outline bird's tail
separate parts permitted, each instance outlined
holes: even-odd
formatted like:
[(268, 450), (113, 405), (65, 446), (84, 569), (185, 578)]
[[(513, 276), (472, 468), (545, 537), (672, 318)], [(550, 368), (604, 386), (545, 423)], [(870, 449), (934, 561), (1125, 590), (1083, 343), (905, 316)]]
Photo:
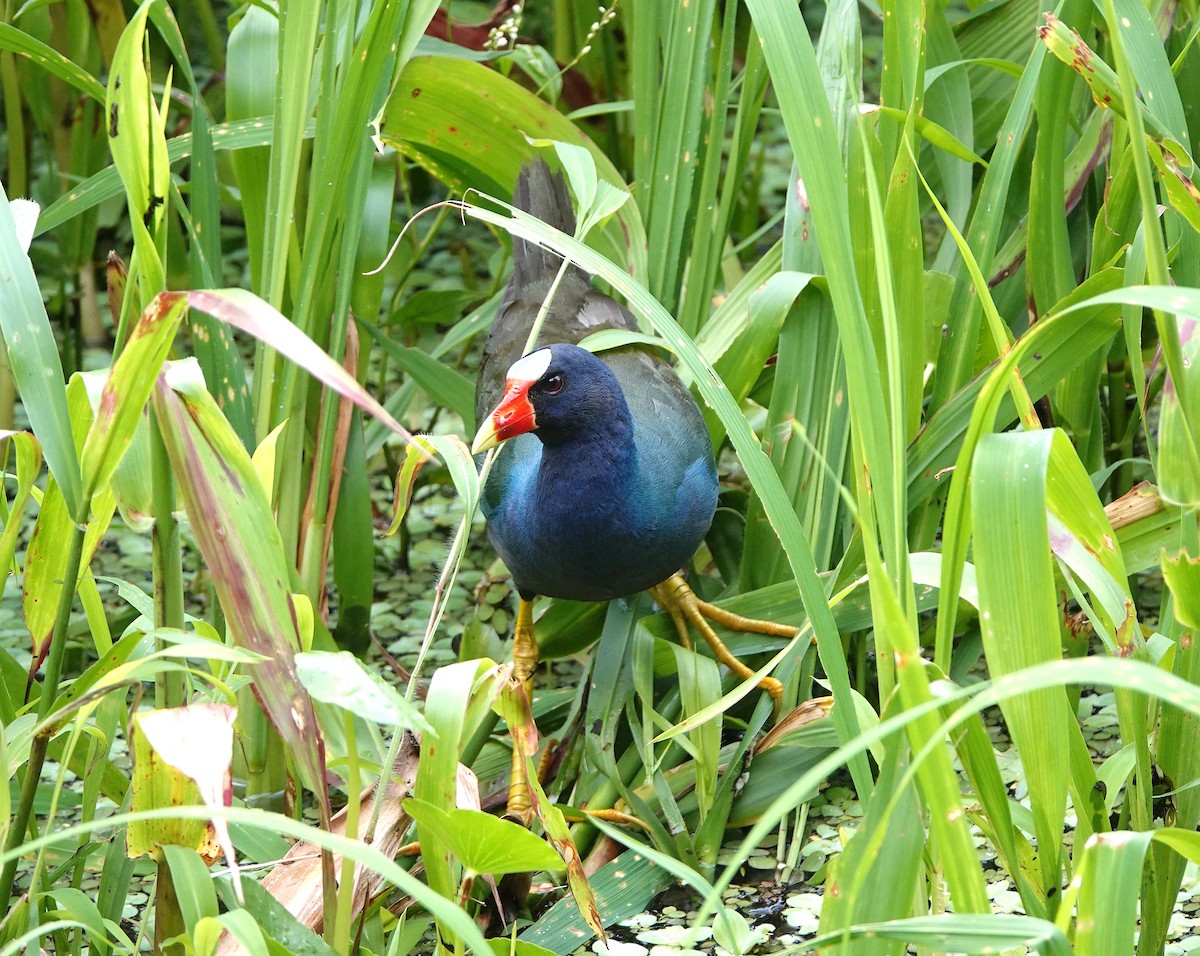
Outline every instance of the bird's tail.
[[(576, 220), (565, 182), (561, 174), (552, 172), (543, 160), (536, 158), (526, 163), (519, 172), (512, 205), (568, 235), (574, 234)], [(560, 268), (562, 257), (550, 250), (514, 236), (513, 247), (513, 284), (517, 286), (532, 286), (549, 280)], [(575, 269), (586, 283), (586, 274)]]

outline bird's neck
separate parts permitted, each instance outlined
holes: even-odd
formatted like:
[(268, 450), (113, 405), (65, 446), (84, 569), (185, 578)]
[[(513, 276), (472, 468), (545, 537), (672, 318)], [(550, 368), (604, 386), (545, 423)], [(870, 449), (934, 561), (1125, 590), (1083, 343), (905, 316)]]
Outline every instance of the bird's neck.
[(636, 448), (634, 443), (632, 422), (623, 400), (621, 409), (580, 434), (557, 443), (544, 445), (537, 482), (540, 497), (574, 507), (608, 509), (615, 503), (626, 501), (636, 470)]

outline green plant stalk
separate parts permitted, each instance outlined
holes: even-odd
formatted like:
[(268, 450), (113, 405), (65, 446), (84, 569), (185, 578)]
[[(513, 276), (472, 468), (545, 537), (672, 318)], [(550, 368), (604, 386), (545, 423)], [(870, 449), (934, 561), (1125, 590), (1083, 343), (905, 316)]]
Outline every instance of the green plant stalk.
[[(6, 51), (0, 54), (0, 83), (3, 87), (3, 96), (6, 132), (8, 137), (6, 186), (9, 193), (18, 196), (24, 195), (28, 190), (28, 172), (26, 166), (26, 146), (24, 116), (20, 94), (20, 86), (14, 54)], [(7, 346), (0, 341), (0, 428), (11, 429), (17, 396), (15, 383), (7, 354)], [(6, 19), (11, 19), (12, 10), (6, 10)]]
[(568, 63), (576, 54), (575, 46), (577, 41), (573, 29), (573, 11), (569, 3), (561, 2), (553, 5), (553, 17), (554, 21), (553, 38), (553, 56), (560, 63)]
[[(357, 839), (359, 831), (361, 784), (361, 768), (354, 735), (354, 719), (351, 711), (343, 710), (343, 732), (348, 745), (346, 782), (348, 798), (344, 835), (350, 839)], [(341, 956), (348, 956), (351, 935), (352, 907), (355, 883), (355, 862), (344, 856), (341, 862), (341, 871), (337, 895), (337, 908), (332, 930), (333, 936), (331, 943)], [(386, 788), (388, 778), (386, 773), (379, 779), (379, 785)]]
[[(150, 418), (152, 503), (155, 517), (152, 532), (152, 570), (156, 627), (183, 629), (184, 620), (181, 538), (178, 523), (174, 516), (175, 496), (173, 475), (157, 417), (152, 414)], [(185, 674), (170, 671), (161, 675), (155, 684), (155, 705), (160, 708), (178, 707), (187, 703), (188, 693)], [(160, 638), (156, 643), (156, 650), (164, 649), (164, 643)]]
[[(283, 312), (287, 273), (297, 256), (296, 243), (310, 237), (298, 235), (295, 217), (304, 160), (303, 135), (307, 119), (309, 90), (314, 68), (317, 26), (322, 15), (322, 2), (303, 4), (284, 4), (280, 11), (280, 32), (278, 54), (278, 72), (273, 113), (276, 128), (270, 151), (266, 209), (267, 215), (263, 255), (264, 299)], [(255, 416), (256, 440), (260, 442), (288, 411), (280, 400), (283, 360), (274, 350), (260, 345), (257, 350), (255, 385)], [(282, 527), (286, 552), (294, 554), (294, 526), (292, 536)], [(286, 515), (289, 498), (280, 492), (280, 515)], [(304, 328), (303, 317), (294, 313), (293, 320)], [(297, 447), (288, 448), (284, 449), (295, 454)]]
[(182, 956), (184, 947), (178, 943), (167, 945), (168, 941), (186, 934), (187, 928), (180, 906), (180, 902), (169, 863), (165, 856), (157, 862), (154, 907), (154, 952), (163, 956)]
[(26, 160), (27, 143), (19, 80), (14, 54), (5, 50), (0, 56), (0, 83), (3, 87), (3, 99), (5, 111), (5, 130), (8, 138), (7, 153), (6, 188), (11, 195), (22, 196), (28, 192), (28, 172)]
[(225, 40), (221, 35), (213, 8), (211, 0), (192, 0), (191, 9), (199, 23), (214, 71), (218, 73), (225, 69)]
[[(67, 565), (49, 650), (38, 709), (38, 725), (44, 725), (57, 698), (70, 614), (75, 594), (75, 583), (79, 576), (87, 524), (76, 521), (69, 546)], [(49, 727), (40, 726), (33, 738), (19, 800), (5, 846), (5, 853), (15, 850), (22, 842), (32, 814), (33, 803), (51, 735)], [(11, 905), (11, 889), (15, 875), (18, 857), (14, 855), (5, 865), (0, 875), (0, 887), (4, 887)], [(84, 502), (83, 513), (90, 511), (90, 500)]]
[(252, 689), (248, 686), (239, 691), (238, 699), (239, 717), (246, 749), (246, 797), (248, 801), (255, 797), (272, 796), (282, 791), (286, 783), (286, 762), (279, 759), (282, 754), (282, 747), (274, 728), (254, 697)]
[[(328, 565), (327, 529), (332, 499), (335, 495), (332, 472), (335, 465), (340, 471), (344, 463), (345, 447), (337, 463), (332, 458), (338, 429), (342, 398), (331, 390), (325, 389), (321, 395), (321, 410), (318, 420), (318, 439), (313, 461), (313, 475), (310, 487), (308, 515), (300, 531), (304, 544), (299, 567), (303, 587), (315, 606), (320, 606), (320, 599)], [(338, 285), (330, 328), (328, 354), (340, 363), (344, 361), (347, 344), (352, 284), (342, 280)], [(353, 275), (357, 243), (343, 242), (338, 267), (339, 276)], [(347, 232), (357, 235), (362, 231), (363, 211), (361, 202), (346, 218)], [(358, 159), (361, 168), (358, 176), (365, 182), (369, 176), (371, 153), (360, 149)]]
[[(48, 832), (59, 819), (59, 804), (61, 795), (65, 788), (65, 775), (73, 752), (79, 741), (84, 723), (84, 718), (82, 712), (77, 718), (62, 753), (47, 815), (46, 831)], [(38, 852), (30, 881), (31, 888), (41, 884), (48, 890), (55, 882), (55, 876), (46, 873), (45, 847)], [(61, 933), (56, 936), (56, 952), (66, 952), (70, 951), (65, 938), (65, 934)], [(36, 907), (31, 907), (31, 913), (36, 912)]]

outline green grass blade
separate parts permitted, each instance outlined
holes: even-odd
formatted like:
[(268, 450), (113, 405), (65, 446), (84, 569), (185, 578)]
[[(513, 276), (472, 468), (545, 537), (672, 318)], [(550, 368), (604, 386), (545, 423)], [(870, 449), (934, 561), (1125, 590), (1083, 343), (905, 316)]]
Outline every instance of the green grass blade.
[(7, 23), (0, 23), (0, 49), (5, 49), (25, 56), (45, 69), (51, 74), (99, 103), (103, 103), (105, 99), (104, 88), (94, 76), (47, 44)]
[(42, 446), (44, 457), (72, 515), (80, 515), (83, 499), (80, 464), (72, 434), (62, 367), (57, 347), (30, 259), (18, 238), (17, 225), (7, 196), (0, 185), (0, 284), (6, 290), (0, 310), (0, 325), (7, 347), (9, 361), (33, 431)]
[[(1046, 488), (1052, 442), (1067, 440), (1061, 432), (988, 435), (979, 444), (975, 455), (972, 495), (975, 564), (980, 592), (983, 641), (991, 675), (1000, 676), (1061, 657), (1059, 616), (1046, 518)], [(1067, 725), (1074, 727), (1064, 696), (1054, 691), (1014, 699), (1001, 706), (1022, 760), (1036, 821), (1042, 884), (1044, 890), (1057, 890), (1061, 881), (1060, 841), (1066, 804)]]

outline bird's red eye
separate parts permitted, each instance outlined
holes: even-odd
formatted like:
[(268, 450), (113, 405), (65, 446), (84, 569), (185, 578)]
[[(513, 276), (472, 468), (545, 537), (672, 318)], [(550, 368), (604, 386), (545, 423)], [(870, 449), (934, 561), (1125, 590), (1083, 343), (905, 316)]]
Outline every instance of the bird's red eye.
[(564, 384), (563, 378), (561, 374), (554, 374), (545, 380), (543, 384), (543, 390), (549, 394), (554, 394), (560, 392)]

